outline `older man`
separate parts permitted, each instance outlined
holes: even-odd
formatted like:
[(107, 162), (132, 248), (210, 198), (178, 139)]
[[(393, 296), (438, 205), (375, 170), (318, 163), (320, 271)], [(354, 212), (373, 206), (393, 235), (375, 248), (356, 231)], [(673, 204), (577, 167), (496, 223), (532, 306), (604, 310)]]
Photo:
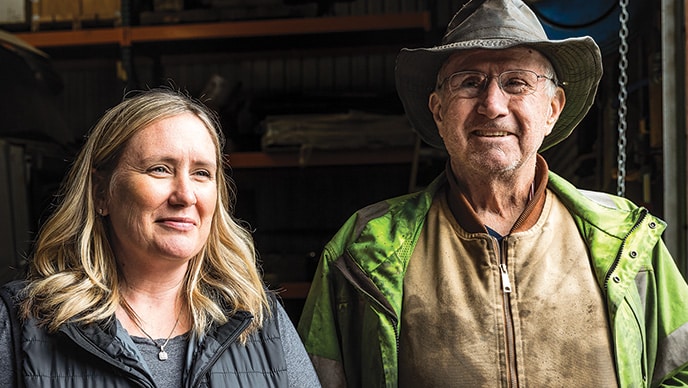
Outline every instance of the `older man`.
[(421, 192), (375, 204), (355, 213), (325, 248), (298, 328), (325, 387), (632, 387), (688, 386), (688, 288), (661, 239), (665, 223), (625, 199), (606, 194), (580, 191), (551, 171), (539, 153), (566, 138), (591, 107), (602, 72), (599, 48), (590, 37), (550, 41), (532, 11), (519, 0), (470, 1), (452, 19), (440, 46), (401, 51), (396, 70), (398, 91), (412, 125), (429, 145), (446, 148), (450, 157), (444, 174)]

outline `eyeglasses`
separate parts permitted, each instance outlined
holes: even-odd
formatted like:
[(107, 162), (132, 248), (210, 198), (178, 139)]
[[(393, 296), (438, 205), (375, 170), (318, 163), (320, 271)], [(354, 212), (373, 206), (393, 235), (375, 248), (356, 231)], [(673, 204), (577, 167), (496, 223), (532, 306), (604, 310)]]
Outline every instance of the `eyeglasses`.
[(532, 94), (538, 90), (541, 80), (549, 80), (558, 85), (555, 79), (544, 75), (540, 75), (530, 70), (509, 70), (501, 73), (495, 76), (476, 71), (463, 71), (454, 73), (447, 77), (438, 86), (439, 90), (446, 84), (450, 92), (454, 95), (460, 98), (474, 98), (479, 96), (487, 88), (490, 78), (496, 78), (499, 86), (501, 90), (510, 95), (527, 95)]

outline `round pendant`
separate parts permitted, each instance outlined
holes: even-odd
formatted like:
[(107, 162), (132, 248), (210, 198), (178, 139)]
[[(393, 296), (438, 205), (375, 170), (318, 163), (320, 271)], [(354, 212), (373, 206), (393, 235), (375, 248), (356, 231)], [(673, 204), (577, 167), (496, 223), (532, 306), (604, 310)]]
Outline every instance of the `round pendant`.
[(168, 359), (168, 353), (163, 350), (161, 350), (158, 356), (159, 360), (163, 361)]

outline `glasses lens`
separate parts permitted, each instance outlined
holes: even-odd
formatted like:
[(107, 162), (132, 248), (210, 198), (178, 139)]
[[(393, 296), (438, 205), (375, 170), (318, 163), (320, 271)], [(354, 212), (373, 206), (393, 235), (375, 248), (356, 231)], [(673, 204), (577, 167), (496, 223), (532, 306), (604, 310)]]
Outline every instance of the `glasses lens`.
[(451, 75), (448, 80), (448, 87), (451, 92), (461, 98), (474, 98), (480, 94), (484, 88), (487, 78), (485, 74), (479, 72), (465, 71), (463, 72), (458, 72)]
[[(481, 72), (469, 71), (462, 71), (450, 75), (445, 81), (451, 93), (456, 96), (462, 98), (474, 98), (480, 95), (485, 89), (489, 79), (493, 78)], [(501, 73), (498, 77), (499, 85), (504, 92), (511, 95), (525, 95), (534, 93), (537, 89), (539, 83), (540, 77), (534, 72), (526, 70), (514, 70)]]
[(519, 70), (515, 71), (508, 71), (504, 72), (499, 75), (499, 82), (502, 88), (506, 93), (514, 95), (520, 95), (531, 94), (535, 92), (538, 84), (538, 77), (536, 73), (529, 71), (522, 71)]

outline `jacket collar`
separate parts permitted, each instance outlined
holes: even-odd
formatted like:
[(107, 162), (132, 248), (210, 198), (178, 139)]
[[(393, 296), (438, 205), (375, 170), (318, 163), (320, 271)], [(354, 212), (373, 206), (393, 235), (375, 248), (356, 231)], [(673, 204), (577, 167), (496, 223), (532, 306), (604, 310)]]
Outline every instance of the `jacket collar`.
[(228, 322), (223, 325), (211, 328), (205, 336), (199, 337), (193, 334), (187, 353), (187, 369), (189, 373), (185, 378), (189, 384), (186, 386), (197, 386), (199, 382), (203, 377), (208, 368), (216, 362), (220, 354), (235, 342), (240, 335), (250, 324), (254, 316), (248, 312), (239, 310), (228, 317)]
[[(68, 323), (60, 327), (59, 331), (88, 352), (114, 366), (128, 370), (140, 383), (152, 381), (150, 373), (146, 368), (137, 349), (124, 329), (113, 315), (111, 319), (89, 324)], [(216, 361), (218, 354), (231, 345), (249, 325), (254, 317), (248, 312), (239, 310), (232, 313), (227, 312), (228, 322), (220, 326), (213, 326), (209, 329), (208, 334), (200, 338), (194, 335), (189, 343), (189, 347), (187, 362), (187, 368), (190, 372), (189, 378), (195, 382), (210, 365)]]
[[(487, 229), (478, 217), (468, 200), (461, 190), (458, 182), (451, 169), (449, 161), (447, 161), (447, 165), (445, 171), (449, 184), (449, 188), (446, 192), (448, 203), (452, 213), (459, 224), (465, 230), (470, 233), (487, 233)], [(533, 196), (522, 213), (517, 220), (512, 228), (510, 233), (518, 232), (527, 230), (533, 226), (537, 221), (542, 211), (545, 201), (545, 194), (548, 181), (548, 166), (545, 160), (538, 153), (536, 161), (536, 167)]]

